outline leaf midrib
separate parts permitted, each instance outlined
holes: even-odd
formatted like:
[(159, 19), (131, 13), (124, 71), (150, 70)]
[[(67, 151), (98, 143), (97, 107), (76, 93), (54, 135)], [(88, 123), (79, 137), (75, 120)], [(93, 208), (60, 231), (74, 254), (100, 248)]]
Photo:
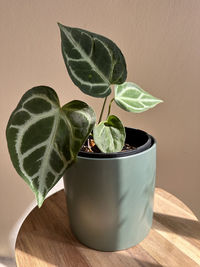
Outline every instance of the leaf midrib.
[[(57, 132), (58, 127), (60, 119), (59, 116), (59, 109), (58, 107), (55, 113), (54, 120), (54, 121), (51, 133), (47, 140), (47, 143), (45, 151), (43, 157), (44, 161), (43, 159), (39, 172), (40, 173), (40, 177), (44, 177), (44, 179), (39, 183), (39, 187), (38, 191), (40, 192), (41, 188), (44, 188), (45, 180), (47, 172), (46, 174), (45, 170), (46, 166), (50, 165), (49, 161), (50, 159), (51, 153), (53, 149), (53, 146)], [(43, 180), (43, 184), (42, 182)]]
[(69, 39), (75, 47), (77, 47), (81, 55), (92, 67), (99, 75), (102, 79), (103, 80), (109, 85), (107, 86), (110, 86), (110, 82), (106, 77), (100, 70), (87, 55), (80, 45), (75, 41), (70, 32), (66, 29), (66, 34)]

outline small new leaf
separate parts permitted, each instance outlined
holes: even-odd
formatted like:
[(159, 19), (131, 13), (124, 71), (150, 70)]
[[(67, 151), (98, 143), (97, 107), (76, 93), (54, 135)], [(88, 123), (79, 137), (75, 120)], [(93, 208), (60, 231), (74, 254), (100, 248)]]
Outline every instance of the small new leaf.
[(101, 152), (106, 153), (118, 152), (121, 151), (124, 145), (126, 135), (125, 133), (125, 129), (122, 124), (120, 120), (116, 116), (112, 115), (110, 115), (107, 120), (108, 121), (103, 121), (94, 127), (93, 134), (94, 139), (95, 143), (101, 151)]
[(84, 93), (90, 95), (94, 97), (105, 97), (111, 93), (110, 84), (119, 84), (123, 83), (126, 79), (127, 73), (125, 60), (123, 54), (113, 41), (107, 38), (97, 34), (84, 30), (77, 28), (73, 28), (58, 24), (60, 29), (61, 35), (61, 43), (63, 58), (69, 74), (71, 78), (75, 85), (79, 87)]
[(115, 85), (115, 101), (118, 106), (127, 111), (137, 113), (143, 112), (151, 108), (155, 107), (155, 106), (163, 101), (153, 96), (146, 92), (137, 85), (133, 83), (129, 82), (126, 82), (120, 85)]
[(77, 154), (83, 143), (84, 143), (95, 124), (95, 115), (93, 111), (88, 105), (81, 101), (73, 101), (61, 108), (59, 102), (56, 92), (52, 88), (44, 86), (39, 86), (31, 89), (26, 92), (20, 101), (18, 105), (11, 115), (7, 126), (6, 133), (9, 152), (13, 164), (18, 173), (26, 182), (31, 188), (35, 194), (39, 208), (41, 206), (48, 192), (58, 181), (63, 175), (66, 169), (75, 161)]

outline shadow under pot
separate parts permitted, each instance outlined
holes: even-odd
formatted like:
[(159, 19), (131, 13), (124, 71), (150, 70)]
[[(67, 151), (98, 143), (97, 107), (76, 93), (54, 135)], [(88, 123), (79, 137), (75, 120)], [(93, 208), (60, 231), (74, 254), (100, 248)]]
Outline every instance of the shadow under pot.
[(91, 248), (102, 251), (114, 251), (126, 249), (135, 245), (142, 241), (148, 234), (152, 225), (154, 192), (155, 186), (156, 164), (156, 143), (154, 138), (145, 132), (137, 129), (126, 128), (126, 143), (137, 148), (137, 149), (129, 151), (108, 154), (102, 153), (79, 152), (76, 164), (72, 165), (66, 172), (64, 176), (64, 184), (70, 224), (73, 232), (77, 239), (83, 244)]

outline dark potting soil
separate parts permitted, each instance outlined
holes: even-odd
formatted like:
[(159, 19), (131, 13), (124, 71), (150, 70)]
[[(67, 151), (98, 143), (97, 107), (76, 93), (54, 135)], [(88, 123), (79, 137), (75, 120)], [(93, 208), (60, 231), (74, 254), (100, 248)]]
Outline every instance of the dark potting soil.
[[(86, 144), (82, 146), (82, 147), (80, 151), (83, 152), (99, 153), (102, 153), (99, 149), (95, 144), (93, 140), (91, 138), (88, 145), (86, 145)], [(137, 148), (128, 144), (125, 144), (121, 151), (122, 152), (124, 152), (137, 149)]]

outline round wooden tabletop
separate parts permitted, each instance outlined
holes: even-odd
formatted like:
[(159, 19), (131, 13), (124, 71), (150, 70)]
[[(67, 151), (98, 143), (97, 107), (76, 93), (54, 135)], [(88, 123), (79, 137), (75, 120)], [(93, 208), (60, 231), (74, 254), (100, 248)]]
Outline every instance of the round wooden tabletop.
[(165, 191), (160, 189), (156, 189), (155, 197), (153, 226), (148, 236), (138, 245), (126, 250), (114, 252), (100, 252), (86, 247), (78, 242), (71, 232), (68, 219), (65, 197), (63, 190), (60, 191), (46, 199), (41, 209), (34, 208), (24, 221), (18, 234), (15, 251), (17, 266), (22, 267), (51, 267), (55, 266), (62, 267), (107, 267), (150, 266), (155, 267), (159, 266), (176, 267), (191, 267), (200, 266), (200, 223), (188, 208), (179, 200)]

